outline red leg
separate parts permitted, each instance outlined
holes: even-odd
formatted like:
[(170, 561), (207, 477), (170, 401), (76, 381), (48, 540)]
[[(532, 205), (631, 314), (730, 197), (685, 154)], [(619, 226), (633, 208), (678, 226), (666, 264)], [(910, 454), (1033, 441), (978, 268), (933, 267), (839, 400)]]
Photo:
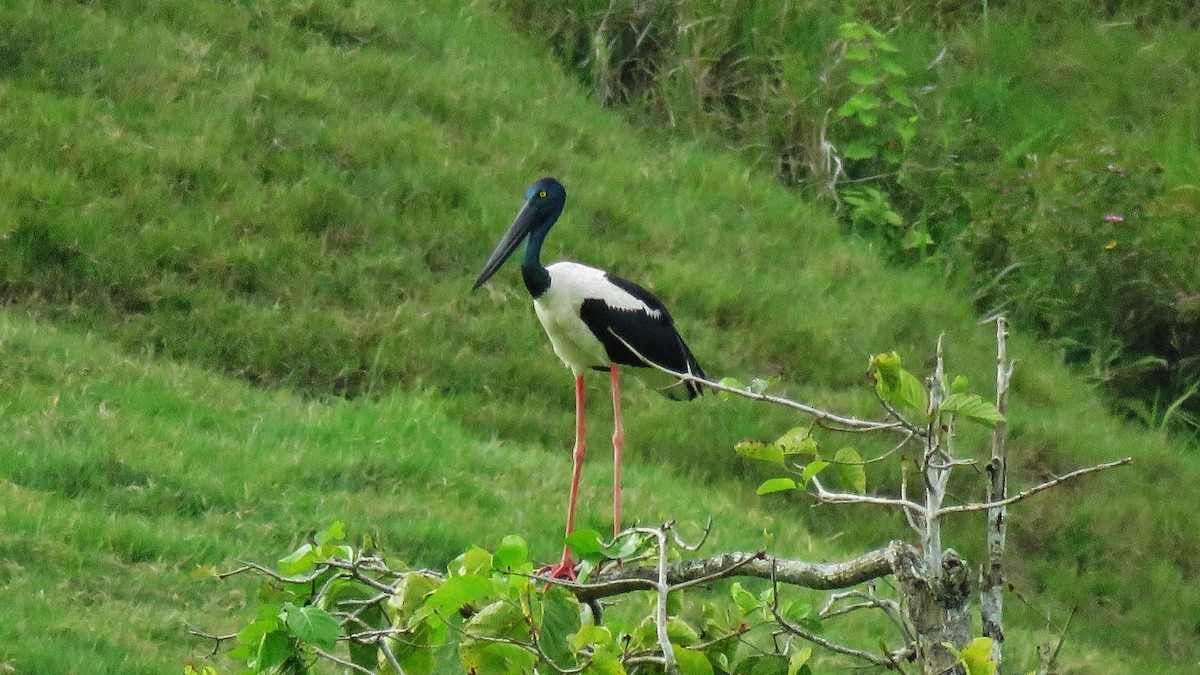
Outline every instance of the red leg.
[[(566, 532), (568, 536), (573, 532), (577, 498), (577, 491), (586, 449), (584, 423), (583, 375), (577, 375), (575, 379), (576, 419), (576, 435), (573, 453), (573, 470), (568, 507)], [(574, 564), (568, 547), (564, 546), (562, 559), (558, 564), (539, 570), (539, 574), (549, 573), (552, 578), (558, 578), (575, 579)]]
[(614, 451), (614, 538), (621, 530), (621, 489), (622, 467), (622, 455), (624, 443), (624, 434), (620, 402), (620, 390), (617, 364), (610, 365), (614, 416), (614, 431), (612, 439)]

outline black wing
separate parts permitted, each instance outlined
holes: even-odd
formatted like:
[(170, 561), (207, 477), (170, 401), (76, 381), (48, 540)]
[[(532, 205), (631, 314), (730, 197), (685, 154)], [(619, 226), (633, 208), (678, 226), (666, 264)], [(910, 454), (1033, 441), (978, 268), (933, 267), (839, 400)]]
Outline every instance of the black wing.
[[(608, 274), (607, 280), (642, 301), (651, 310), (656, 311), (657, 315), (647, 311), (616, 308), (597, 298), (585, 299), (580, 310), (580, 317), (605, 348), (610, 360), (616, 363), (637, 367), (649, 367), (638, 355), (659, 366), (677, 372), (690, 373), (698, 377), (705, 377), (703, 370), (675, 328), (671, 316), (661, 301), (647, 290), (634, 283)], [(689, 400), (701, 394), (701, 387), (692, 381), (681, 386), (671, 387), (664, 391), (671, 398)]]

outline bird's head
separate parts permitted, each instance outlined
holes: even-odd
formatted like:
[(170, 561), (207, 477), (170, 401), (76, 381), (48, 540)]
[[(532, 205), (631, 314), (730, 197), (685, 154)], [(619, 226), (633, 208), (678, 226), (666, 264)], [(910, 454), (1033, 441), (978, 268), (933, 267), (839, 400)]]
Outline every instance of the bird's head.
[(492, 253), (473, 286), (473, 290), (478, 289), (501, 267), (525, 238), (533, 234), (539, 246), (542, 239), (561, 213), (565, 204), (566, 194), (565, 188), (556, 178), (544, 177), (530, 185), (526, 193), (526, 200), (511, 226)]

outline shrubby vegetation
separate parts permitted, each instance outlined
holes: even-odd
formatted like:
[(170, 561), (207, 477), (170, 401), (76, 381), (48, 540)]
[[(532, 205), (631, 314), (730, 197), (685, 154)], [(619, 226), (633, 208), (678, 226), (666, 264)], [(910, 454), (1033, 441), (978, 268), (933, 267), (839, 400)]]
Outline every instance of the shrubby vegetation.
[(514, 22), (544, 40), (601, 101), (622, 106), (646, 123), (731, 146), (806, 195), (828, 197), (849, 231), (879, 242), (888, 256), (901, 263), (936, 262), (973, 291), (981, 314), (1003, 310), (1051, 339), (1067, 361), (1082, 365), (1117, 409), (1155, 426), (1200, 430), (1200, 399), (1194, 386), (1200, 376), (1200, 273), (1190, 262), (1200, 256), (1194, 222), (1200, 213), (1199, 101), (1184, 93), (1200, 88), (1200, 42), (1192, 30), (1200, 15), (1190, 3), (1128, 2), (904, 3), (864, 0), (848, 3), (671, 2), (503, 0)]

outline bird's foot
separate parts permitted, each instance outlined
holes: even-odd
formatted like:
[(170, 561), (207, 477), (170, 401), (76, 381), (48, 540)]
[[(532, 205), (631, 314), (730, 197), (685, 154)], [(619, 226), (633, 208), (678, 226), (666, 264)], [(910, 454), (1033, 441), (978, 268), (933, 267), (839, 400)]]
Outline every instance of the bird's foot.
[(564, 550), (563, 557), (559, 563), (552, 565), (542, 567), (536, 572), (536, 576), (547, 577), (551, 579), (559, 579), (571, 581), (576, 581), (575, 564), (567, 550)]

